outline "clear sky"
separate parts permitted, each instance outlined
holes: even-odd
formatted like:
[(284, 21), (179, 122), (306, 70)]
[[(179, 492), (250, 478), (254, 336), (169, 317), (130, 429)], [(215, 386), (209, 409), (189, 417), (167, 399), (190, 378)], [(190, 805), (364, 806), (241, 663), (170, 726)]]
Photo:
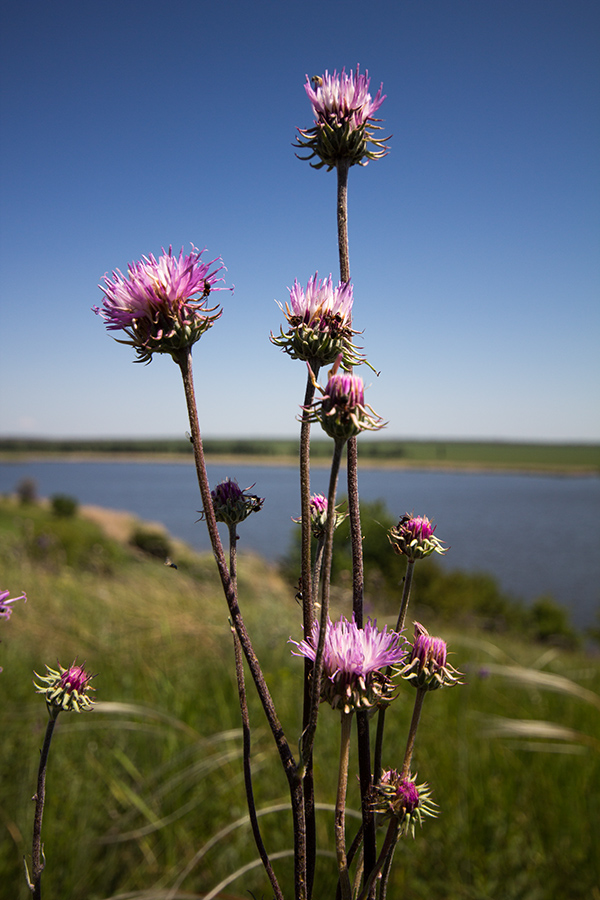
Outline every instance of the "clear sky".
[(163, 247), (208, 247), (207, 259), (222, 255), (236, 293), (223, 295), (224, 316), (193, 349), (202, 429), (207, 436), (294, 435), (305, 382), (305, 369), (268, 342), (283, 320), (274, 299), (284, 302), (294, 280), (339, 273), (335, 224), (335, 172), (315, 171), (294, 156), (295, 126), (310, 127), (311, 109), (303, 87), (306, 76), (341, 67), (368, 69), (374, 94), (382, 81), (387, 98), (380, 111), (392, 150), (385, 159), (351, 169), (349, 189), (350, 260), (355, 293), (354, 322), (379, 378), (364, 369), (368, 400), (389, 423), (388, 436), (600, 441), (600, 102), (600, 6), (596, 0), (328, 0), (313, 4), (260, 0), (125, 0), (98, 2), (24, 0), (3, 5), (0, 56), (2, 74), (0, 434), (56, 436), (183, 435), (188, 426), (178, 370), (169, 357), (156, 357), (148, 367), (133, 363), (133, 351), (114, 342), (90, 308), (102, 300), (97, 285), (104, 273)]

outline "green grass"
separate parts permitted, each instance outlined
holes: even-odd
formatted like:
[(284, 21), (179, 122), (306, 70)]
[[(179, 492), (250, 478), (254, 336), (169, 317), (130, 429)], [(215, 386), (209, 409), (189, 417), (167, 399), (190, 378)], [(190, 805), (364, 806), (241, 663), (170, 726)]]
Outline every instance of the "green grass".
[[(233, 827), (245, 814), (240, 758), (239, 717), (231, 665), (232, 649), (226, 610), (210, 560), (178, 549), (178, 570), (111, 542), (82, 519), (56, 520), (38, 507), (15, 508), (3, 502), (0, 506), (0, 587), (28, 593), (27, 604), (18, 603), (10, 622), (1, 622), (0, 729), (0, 883), (14, 900), (30, 896), (23, 879), (22, 856), (29, 854), (37, 764), (47, 716), (44, 703), (32, 688), (32, 671), (78, 659), (94, 672), (98, 708), (90, 713), (60, 715), (51, 750), (44, 828), (47, 867), (43, 877), (44, 897), (74, 900), (164, 897), (196, 854), (204, 851), (180, 886), (186, 897), (201, 897), (231, 873), (257, 857), (247, 825)], [(600, 665), (595, 658), (501, 635), (444, 626), (454, 665), (465, 673), (465, 685), (427, 696), (413, 764), (420, 778), (430, 783), (441, 814), (398, 848), (388, 897), (525, 900), (598, 898), (600, 866), (596, 852), (600, 823), (598, 788), (600, 781)], [(292, 591), (271, 566), (249, 556), (240, 565), (240, 600), (290, 743), (295, 747), (300, 723), (299, 661), (290, 655), (288, 636), (300, 637), (300, 612)], [(276, 807), (287, 802), (287, 789), (262, 712), (250, 690), (256, 796), (260, 808)], [(338, 749), (339, 716), (323, 707), (317, 737), (317, 800), (324, 805), (333, 803)], [(384, 765), (400, 766), (412, 707), (413, 690), (405, 685), (388, 713)], [(289, 813), (274, 811), (260, 818), (267, 846), (274, 855), (291, 848)], [(271, 897), (261, 869), (255, 867), (226, 888), (221, 898)], [(315, 900), (334, 900), (335, 862), (326, 856), (319, 859)], [(333, 851), (333, 814), (324, 809), (318, 813), (320, 847)], [(284, 857), (274, 863), (287, 897), (291, 897), (291, 859)], [(350, 776), (350, 806), (359, 805), (354, 776)], [(39, 555), (39, 535), (56, 535)], [(207, 842), (231, 825), (232, 830), (211, 846)], [(434, 632), (440, 622), (424, 622)]]

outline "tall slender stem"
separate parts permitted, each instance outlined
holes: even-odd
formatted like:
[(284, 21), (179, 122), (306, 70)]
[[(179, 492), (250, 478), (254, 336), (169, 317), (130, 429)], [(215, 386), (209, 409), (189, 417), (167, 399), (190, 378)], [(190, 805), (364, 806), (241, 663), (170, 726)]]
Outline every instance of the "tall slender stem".
[[(364, 571), (358, 483), (358, 457), (356, 436), (348, 440), (347, 457), (347, 472), (348, 502), (352, 555), (353, 589), (353, 607), (354, 619), (359, 627), (363, 626), (364, 580)], [(369, 719), (365, 710), (357, 714), (359, 775), (363, 817), (364, 849), (364, 869), (366, 878), (376, 862), (376, 834), (374, 817), (369, 806), (368, 799), (372, 782), (369, 725)], [(337, 222), (340, 271), (340, 280), (346, 283), (350, 281), (349, 244), (348, 235), (348, 176), (350, 166), (348, 160), (340, 160), (337, 165)]]
[(341, 900), (351, 900), (351, 889), (346, 852), (345, 819), (349, 756), (351, 731), (352, 713), (342, 712), (341, 723), (340, 756), (335, 818), (335, 830), (336, 852), (338, 864), (341, 894)]
[(321, 606), (319, 626), (319, 637), (316, 651), (311, 683), (311, 702), (307, 725), (304, 731), (302, 741), (302, 761), (309, 759), (312, 753), (317, 723), (321, 691), (321, 683), (323, 671), (323, 657), (329, 612), (330, 582), (333, 542), (336, 518), (335, 507), (339, 470), (343, 445), (343, 441), (335, 441), (329, 483), (325, 546), (324, 550), (321, 586)]
[[(300, 442), (301, 529), (301, 586), (304, 635), (310, 635), (314, 618), (314, 607), (315, 589), (311, 567), (311, 539), (312, 535), (310, 509), (310, 407), (313, 401), (315, 392), (315, 383), (320, 367), (316, 361), (311, 360), (310, 368), (314, 377), (308, 371), (301, 425)], [(307, 863), (306, 861), (307, 895), (310, 900), (312, 891), (316, 861), (316, 828), (314, 790), (313, 763), (312, 756), (305, 760), (304, 796)], [(303, 730), (307, 727), (310, 715), (312, 662), (305, 657), (304, 669)]]
[(41, 886), (41, 879), (45, 864), (41, 834), (45, 795), (46, 776), (49, 752), (51, 742), (59, 710), (52, 707), (41, 752), (38, 772), (37, 789), (34, 799), (36, 804), (34, 817), (32, 851), (32, 880), (30, 884), (34, 900), (41, 900), (42, 895)]
[[(244, 778), (247, 804), (252, 831), (259, 854), (275, 895), (275, 900), (284, 900), (283, 895), (272, 866), (262, 838), (257, 816), (253, 790), (251, 764), (251, 733), (244, 674), (242, 648), (236, 631), (232, 626), (236, 675), (242, 723), (243, 739), (243, 760)], [(236, 547), (237, 541), (236, 524), (229, 524), (230, 575), (233, 584), (237, 589), (237, 558)]]
[[(383, 736), (384, 731), (386, 711), (387, 707), (384, 706), (379, 709), (378, 713), (377, 730), (375, 744), (373, 767), (373, 780), (376, 785), (381, 777), (382, 765)], [(414, 560), (409, 558), (407, 561), (407, 567), (404, 581), (399, 613), (395, 629), (397, 633), (400, 633), (404, 627), (409, 602), (414, 571)], [(386, 670), (386, 675), (390, 675), (391, 667)]]
[(231, 580), (217, 526), (207, 474), (195, 397), (191, 360), (191, 348), (184, 348), (173, 355), (181, 370), (193, 445), (197, 476), (211, 545), (232, 621), (239, 639), (276, 744), (289, 785), (294, 826), (294, 847), (296, 900), (306, 900), (306, 843), (302, 779), (274, 706), (273, 702), (241, 614), (234, 585)]
[(416, 698), (411, 721), (403, 765), (401, 778), (407, 778), (410, 773), (410, 769), (416, 736), (423, 704), (427, 690), (423, 688), (417, 688)]

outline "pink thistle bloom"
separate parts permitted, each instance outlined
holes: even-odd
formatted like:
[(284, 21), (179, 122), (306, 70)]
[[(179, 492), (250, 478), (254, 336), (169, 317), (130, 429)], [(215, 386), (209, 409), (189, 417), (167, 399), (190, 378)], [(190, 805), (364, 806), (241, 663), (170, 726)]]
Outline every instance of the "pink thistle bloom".
[(340, 282), (334, 287), (331, 274), (327, 279), (318, 279), (318, 273), (309, 279), (305, 289), (296, 279), (290, 293), (290, 300), (283, 305), (277, 301), (290, 327), (285, 333), (280, 328), (280, 335), (276, 337), (271, 334), (271, 340), (295, 359), (300, 359), (319, 366), (331, 364), (341, 353), (345, 358), (347, 365), (355, 365), (364, 361), (351, 341), (356, 332), (352, 330), (353, 285), (349, 282)]
[(318, 327), (322, 330), (327, 327), (333, 319), (337, 318), (340, 325), (350, 325), (353, 301), (353, 287), (350, 282), (346, 283), (340, 282), (334, 289), (331, 274), (327, 280), (317, 280), (318, 272), (308, 282), (305, 291), (296, 279), (290, 293), (290, 306), (286, 303), (286, 316), (289, 320), (296, 317), (306, 324), (314, 327)]
[(122, 330), (132, 339), (123, 342), (135, 347), (140, 361), (150, 361), (153, 352), (170, 353), (191, 346), (222, 315), (218, 307), (208, 307), (206, 301), (211, 291), (224, 289), (215, 285), (224, 279), (216, 277), (224, 265), (211, 269), (220, 259), (205, 263), (201, 259), (202, 252), (192, 246), (192, 251), (184, 257), (183, 248), (178, 257), (173, 255), (171, 247), (157, 259), (152, 254), (128, 265), (127, 276), (117, 270), (112, 272), (112, 278), (105, 276), (100, 287), (104, 294), (103, 306), (93, 308), (106, 321), (108, 331)]
[(16, 598), (9, 598), (9, 589), (4, 591), (0, 591), (0, 619), (9, 620), (14, 609), (8, 605), (21, 600), (26, 601), (26, 597), (25, 593)]
[(349, 121), (352, 129), (358, 129), (367, 123), (378, 110), (386, 97), (382, 92), (383, 84), (373, 100), (369, 92), (370, 79), (367, 72), (360, 74), (358, 65), (355, 73), (346, 74), (345, 67), (339, 77), (336, 70), (331, 76), (326, 69), (323, 77), (306, 78), (305, 90), (311, 103), (316, 121), (322, 121), (332, 124), (341, 124)]
[(323, 76), (306, 77), (305, 89), (312, 106), (315, 122), (311, 129), (298, 129), (299, 135), (296, 146), (311, 152), (309, 156), (300, 158), (309, 160), (317, 156), (320, 161), (312, 164), (316, 169), (326, 165), (330, 170), (343, 161), (350, 166), (355, 164), (366, 165), (369, 160), (382, 158), (388, 151), (383, 139), (375, 138), (374, 132), (380, 130), (374, 117), (385, 99), (381, 86), (374, 99), (369, 92), (370, 79), (367, 72), (360, 74), (358, 65), (355, 73), (346, 74), (344, 68), (339, 76), (336, 70), (331, 76), (327, 70)]
[(443, 546), (442, 542), (434, 536), (435, 528), (427, 517), (405, 514), (399, 521), (398, 525), (389, 531), (389, 539), (398, 554), (407, 556), (412, 561), (425, 558), (435, 552), (442, 555), (449, 549)]
[[(322, 699), (329, 701), (333, 708), (341, 708), (345, 712), (372, 706), (379, 702), (391, 699), (391, 683), (384, 670), (401, 662), (405, 655), (405, 640), (403, 636), (384, 627), (383, 631), (378, 630), (376, 621), (367, 620), (364, 628), (358, 628), (353, 617), (351, 622), (343, 618), (333, 623), (328, 618), (323, 655), (323, 670)], [(319, 622), (314, 622), (309, 638), (299, 642), (291, 641), (299, 649), (292, 654), (305, 657), (315, 662), (320, 630)]]

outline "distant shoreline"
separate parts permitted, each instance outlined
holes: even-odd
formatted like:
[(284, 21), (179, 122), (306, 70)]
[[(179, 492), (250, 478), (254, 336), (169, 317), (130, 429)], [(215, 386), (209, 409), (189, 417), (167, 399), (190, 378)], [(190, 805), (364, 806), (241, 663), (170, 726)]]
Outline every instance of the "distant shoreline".
[[(540, 475), (563, 477), (600, 477), (600, 472), (596, 466), (570, 465), (555, 463), (494, 462), (462, 460), (378, 459), (367, 457), (360, 459), (360, 448), (359, 459), (361, 468), (393, 471), (406, 470), (424, 470), (429, 471)], [(193, 456), (176, 453), (165, 453), (73, 452), (22, 452), (0, 451), (0, 464), (21, 464), (51, 462), (64, 463), (90, 463), (194, 465)], [(206, 454), (206, 465), (285, 467), (294, 467), (298, 465), (298, 458), (290, 455)], [(322, 457), (316, 457), (310, 464), (317, 468), (328, 468), (331, 461)]]

